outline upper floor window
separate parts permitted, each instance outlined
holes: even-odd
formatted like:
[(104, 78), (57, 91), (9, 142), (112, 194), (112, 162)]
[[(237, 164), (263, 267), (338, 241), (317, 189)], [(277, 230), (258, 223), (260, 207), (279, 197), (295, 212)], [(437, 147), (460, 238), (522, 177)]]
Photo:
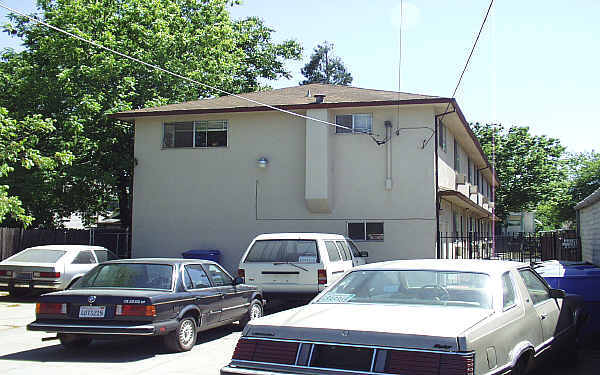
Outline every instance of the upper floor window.
[(438, 131), (439, 147), (440, 147), (445, 151), (447, 150), (446, 143), (446, 129), (443, 123), (440, 120), (438, 127)]
[(471, 183), (472, 183), (472, 164), (470, 158), (467, 158), (467, 166), (468, 182)]
[(168, 123), (164, 123), (163, 144), (163, 148), (196, 148), (219, 147), (227, 147), (228, 141), (228, 120), (204, 120), (202, 121), (176, 122)]
[(460, 172), (460, 155), (459, 151), (460, 147), (458, 143), (455, 138), (454, 143), (454, 169), (455, 171)]
[(336, 115), (336, 124), (346, 127), (344, 128), (340, 127), (336, 127), (336, 133), (366, 133), (368, 134), (372, 133), (372, 114), (350, 114), (348, 115)]

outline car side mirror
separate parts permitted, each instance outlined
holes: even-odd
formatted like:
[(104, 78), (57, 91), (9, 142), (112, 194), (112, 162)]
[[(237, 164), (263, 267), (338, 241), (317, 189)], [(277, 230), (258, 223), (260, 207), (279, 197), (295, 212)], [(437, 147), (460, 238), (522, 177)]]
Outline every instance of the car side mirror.
[(561, 289), (550, 289), (549, 294), (550, 298), (565, 298), (565, 291)]
[(233, 285), (235, 286), (236, 285), (243, 284), (244, 282), (244, 278), (237, 276), (239, 277), (235, 277), (233, 281)]
[(359, 251), (360, 256), (363, 257), (368, 257), (369, 255), (370, 254), (366, 251)]

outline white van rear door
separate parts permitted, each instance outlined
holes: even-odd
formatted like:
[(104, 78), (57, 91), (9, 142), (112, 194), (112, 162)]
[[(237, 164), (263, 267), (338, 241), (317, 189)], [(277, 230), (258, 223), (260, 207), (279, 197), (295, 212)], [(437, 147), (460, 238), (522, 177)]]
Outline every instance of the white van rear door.
[(244, 271), (247, 284), (259, 285), (265, 293), (318, 293), (317, 278), (317, 270), (321, 268), (317, 248), (317, 240), (297, 239), (270, 239), (254, 241), (245, 258), (240, 265)]

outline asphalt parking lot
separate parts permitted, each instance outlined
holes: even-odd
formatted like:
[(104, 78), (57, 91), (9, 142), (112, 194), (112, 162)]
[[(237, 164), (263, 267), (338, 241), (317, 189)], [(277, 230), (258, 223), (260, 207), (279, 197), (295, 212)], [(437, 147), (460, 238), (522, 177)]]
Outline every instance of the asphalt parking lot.
[[(95, 341), (86, 349), (79, 351), (67, 351), (56, 341), (41, 341), (41, 337), (50, 337), (50, 334), (26, 331), (25, 326), (35, 318), (35, 308), (34, 299), (13, 299), (0, 292), (0, 361), (0, 374), (12, 375), (17, 374), (75, 374), (79, 375), (108, 374), (122, 375), (133, 374), (178, 374), (217, 375), (221, 367), (228, 363), (240, 333), (236, 327), (219, 328), (200, 334), (197, 345), (188, 353), (168, 353), (163, 348), (159, 339), (124, 339), (120, 341)], [(597, 374), (600, 367), (600, 346), (595, 349), (583, 351), (579, 365), (574, 370), (551, 365), (536, 371), (536, 375), (547, 374), (556, 375), (561, 374), (588, 375)]]

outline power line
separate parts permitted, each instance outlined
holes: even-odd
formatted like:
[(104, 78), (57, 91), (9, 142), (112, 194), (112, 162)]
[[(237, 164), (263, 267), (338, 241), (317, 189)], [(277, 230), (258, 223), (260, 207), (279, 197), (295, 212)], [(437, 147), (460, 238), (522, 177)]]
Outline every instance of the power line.
[(94, 41), (80, 36), (47, 23), (35, 17), (26, 14), (9, 7), (0, 2), (0, 7), (12, 12), (51, 29), (94, 46), (135, 62), (145, 66), (171, 75), (184, 80), (220, 93), (235, 97), (279, 112), (313, 121), (317, 123), (344, 129), (357, 133), (369, 135), (374, 140), (379, 143), (371, 133), (351, 128), (319, 119), (307, 116), (283, 109), (242, 96), (227, 91), (201, 82), (163, 68), (157, 65), (149, 63), (134, 57), (125, 54), (105, 46)]
[[(491, 0), (488, 7), (484, 18), (482, 22), (474, 42), (471, 49), (466, 62), (462, 71), (460, 75), (457, 83), (452, 94), (451, 98), (455, 98), (456, 93), (462, 81), (464, 75), (468, 67), (470, 61), (482, 32), (485, 25), (494, 2), (494, 0)], [(451, 102), (448, 102), (447, 106), (443, 114), (440, 118), (440, 122), (444, 118), (450, 108)], [(423, 148), (430, 141), (433, 136), (433, 133), (423, 144)]]

